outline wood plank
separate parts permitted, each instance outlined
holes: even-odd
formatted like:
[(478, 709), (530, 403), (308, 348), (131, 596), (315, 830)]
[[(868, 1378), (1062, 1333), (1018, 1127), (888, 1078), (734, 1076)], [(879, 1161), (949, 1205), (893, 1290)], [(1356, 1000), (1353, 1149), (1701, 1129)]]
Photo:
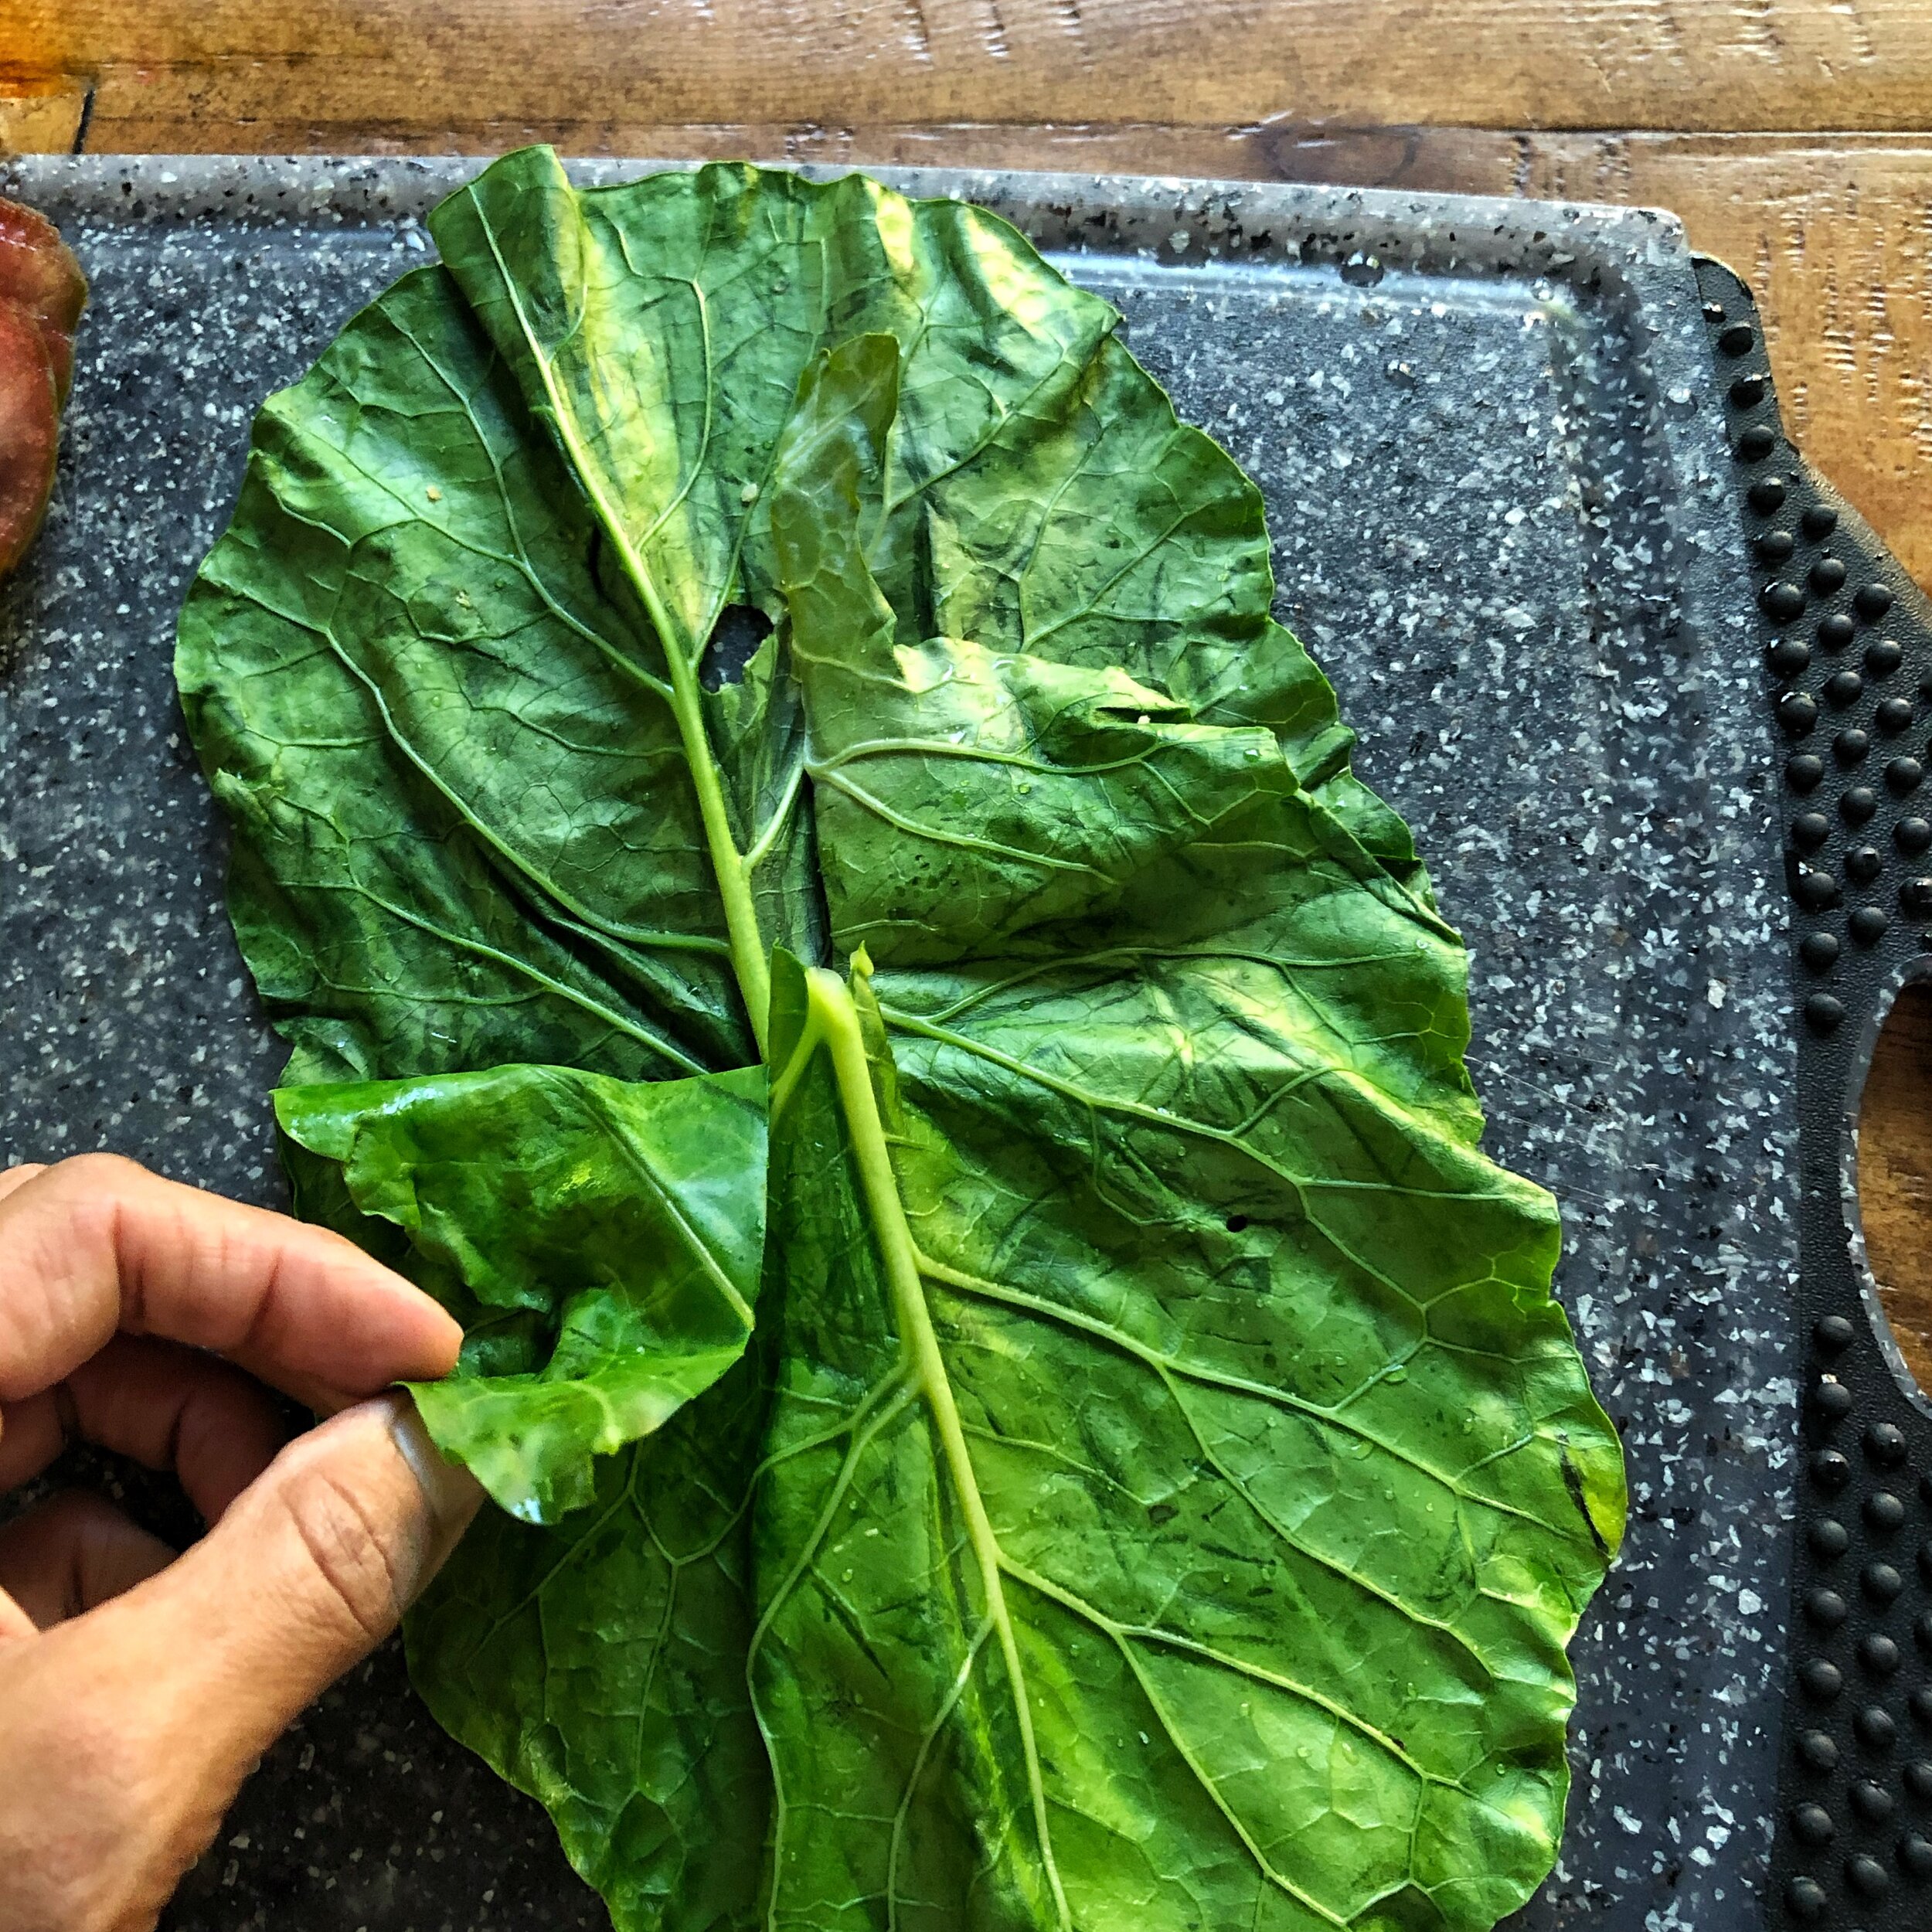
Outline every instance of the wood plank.
[(1888, 1019), (1866, 1087), (1859, 1123), (1859, 1195), (1868, 1256), (1892, 1331), (1923, 1389), (1932, 1395), (1932, 987), (1921, 984), (1905, 988)]
[(1932, 90), (1932, 0), (470, 0), (440, 9), (423, 0), (307, 0), (299, 6), (264, 6), (257, 0), (12, 0), (0, 63), (21, 75), (65, 75), (95, 84), (100, 145), (124, 148), (122, 126), (229, 128), (226, 145), (258, 150), (240, 131), (253, 127), (308, 128), (308, 147), (357, 148), (350, 130), (437, 126), (466, 146), (500, 145), (507, 131), (582, 126), (1120, 122), (1243, 127), (1291, 109), (1305, 121), (1548, 128), (1913, 129), (1925, 127)]
[(70, 152), (80, 145), (89, 98), (86, 86), (61, 78), (10, 83), (0, 80), (0, 154)]

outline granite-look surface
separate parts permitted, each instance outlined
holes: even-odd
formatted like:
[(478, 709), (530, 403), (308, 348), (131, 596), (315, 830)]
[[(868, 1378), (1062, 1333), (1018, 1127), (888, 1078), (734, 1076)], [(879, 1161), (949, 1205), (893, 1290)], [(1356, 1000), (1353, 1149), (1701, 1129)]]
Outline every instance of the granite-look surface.
[[(1682, 232), (1647, 214), (1318, 190), (887, 173), (917, 192), (961, 192), (1002, 209), (1124, 308), (1134, 349), (1261, 483), (1271, 511), (1282, 613), (1324, 662), (1362, 739), (1359, 767), (1406, 816), (1473, 956), (1471, 1068), (1491, 1111), (1490, 1150), (1559, 1196), (1567, 1236), (1558, 1286), (1628, 1451), (1634, 1511), (1626, 1553), (1579, 1634), (1575, 1796), (1561, 1864), (1522, 1924), (1631, 1932), (1755, 1927), (1774, 1785), (1793, 1439), (1794, 1074), (1771, 757), (1729, 463)], [(34, 557), (0, 604), (0, 1160), (110, 1146), (246, 1199), (278, 1199), (265, 1094), (281, 1057), (255, 1008), (221, 907), (221, 837), (175, 710), (168, 665), (174, 617), (191, 572), (226, 518), (256, 404), (304, 368), (349, 311), (427, 251), (419, 220), (461, 164), (98, 161), (12, 163), (0, 182), (60, 219), (94, 280), (55, 508)], [(443, 1736), (410, 1696), (393, 1646), (331, 1694), (269, 1759), (170, 1915), (174, 1932), (431, 1932), (599, 1927), (602, 1908), (564, 1867), (543, 1815)]]

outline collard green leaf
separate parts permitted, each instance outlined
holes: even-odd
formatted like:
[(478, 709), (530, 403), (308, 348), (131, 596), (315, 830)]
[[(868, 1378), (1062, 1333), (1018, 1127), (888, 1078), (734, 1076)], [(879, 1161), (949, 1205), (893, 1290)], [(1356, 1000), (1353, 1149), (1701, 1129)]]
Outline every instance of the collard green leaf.
[[(291, 1077), (408, 1078), (540, 1056), (634, 1081), (769, 1063), (767, 1230), (757, 1334), (746, 1362), (596, 1473), (593, 1502), (553, 1527), (494, 1519), (467, 1542), (410, 1626), (415, 1679), (444, 1723), (546, 1804), (621, 1928), (1481, 1928), (1523, 1899), (1551, 1863), (1563, 1813), (1569, 1638), (1621, 1533), (1621, 1458), (1548, 1287), (1560, 1243), (1549, 1198), (1488, 1162), (1465, 1070), (1464, 961), (1397, 819), (1354, 778), (1327, 682), (1274, 620), (1260, 500), (1223, 451), (1185, 425), (1114, 336), (1115, 317), (982, 211), (733, 166), (578, 193), (543, 150), (499, 162), (432, 219), (444, 265), (398, 284), (265, 413), (243, 502), (183, 617), (183, 695), (213, 780), (237, 819), (236, 924), (297, 1055)], [(750, 607), (774, 626), (737, 682), (707, 675), (728, 612)]]
[(743, 1495), (760, 1453), (765, 1401), (757, 1368), (748, 1359), (628, 1451), (598, 1461), (593, 1501), (552, 1528), (536, 1528), (486, 1509), (404, 1628), (412, 1680), (433, 1711), (459, 1740), (549, 1808), (571, 1862), (604, 1895), (616, 1927), (751, 1927), (756, 1920), (772, 1784), (767, 1756), (746, 1689), (743, 1661), (755, 1619), (743, 1533)]
[(433, 1435), (513, 1516), (549, 1522), (593, 1500), (595, 1461), (648, 1435), (738, 1362), (751, 1330), (764, 1236), (764, 1078), (761, 1070), (644, 1085), (548, 1066), (507, 1066), (486, 1073), (284, 1088), (274, 1097), (303, 1212), (347, 1233), (427, 1287), (464, 1322), (466, 1340), (456, 1376), (413, 1391)]

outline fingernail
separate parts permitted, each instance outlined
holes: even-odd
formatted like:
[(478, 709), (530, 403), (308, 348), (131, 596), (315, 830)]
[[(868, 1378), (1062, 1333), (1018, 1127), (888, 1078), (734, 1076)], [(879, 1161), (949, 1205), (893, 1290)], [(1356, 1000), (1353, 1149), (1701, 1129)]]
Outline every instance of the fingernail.
[(430, 1437), (413, 1399), (400, 1392), (387, 1399), (393, 1404), (389, 1427), (396, 1447), (418, 1481), (433, 1521), (431, 1546), (413, 1594), (420, 1593), (456, 1546), (484, 1499), (485, 1491), (465, 1467), (446, 1459)]

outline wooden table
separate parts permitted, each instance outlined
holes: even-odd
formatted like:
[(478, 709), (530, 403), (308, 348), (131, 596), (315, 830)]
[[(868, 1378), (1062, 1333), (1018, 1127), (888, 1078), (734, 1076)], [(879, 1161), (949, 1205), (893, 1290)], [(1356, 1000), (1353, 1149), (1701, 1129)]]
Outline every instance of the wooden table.
[[(109, 151), (490, 151), (542, 138), (570, 152), (999, 165), (1321, 181), (1661, 204), (1683, 216), (1694, 245), (1729, 260), (1758, 294), (1787, 423), (1805, 451), (1932, 588), (1932, 0), (9, 0), (0, 26), (0, 148)], [(1902, 1337), (1932, 1383), (1932, 995), (1903, 1001), (1869, 1087), (1862, 1139), (1866, 1237)]]

